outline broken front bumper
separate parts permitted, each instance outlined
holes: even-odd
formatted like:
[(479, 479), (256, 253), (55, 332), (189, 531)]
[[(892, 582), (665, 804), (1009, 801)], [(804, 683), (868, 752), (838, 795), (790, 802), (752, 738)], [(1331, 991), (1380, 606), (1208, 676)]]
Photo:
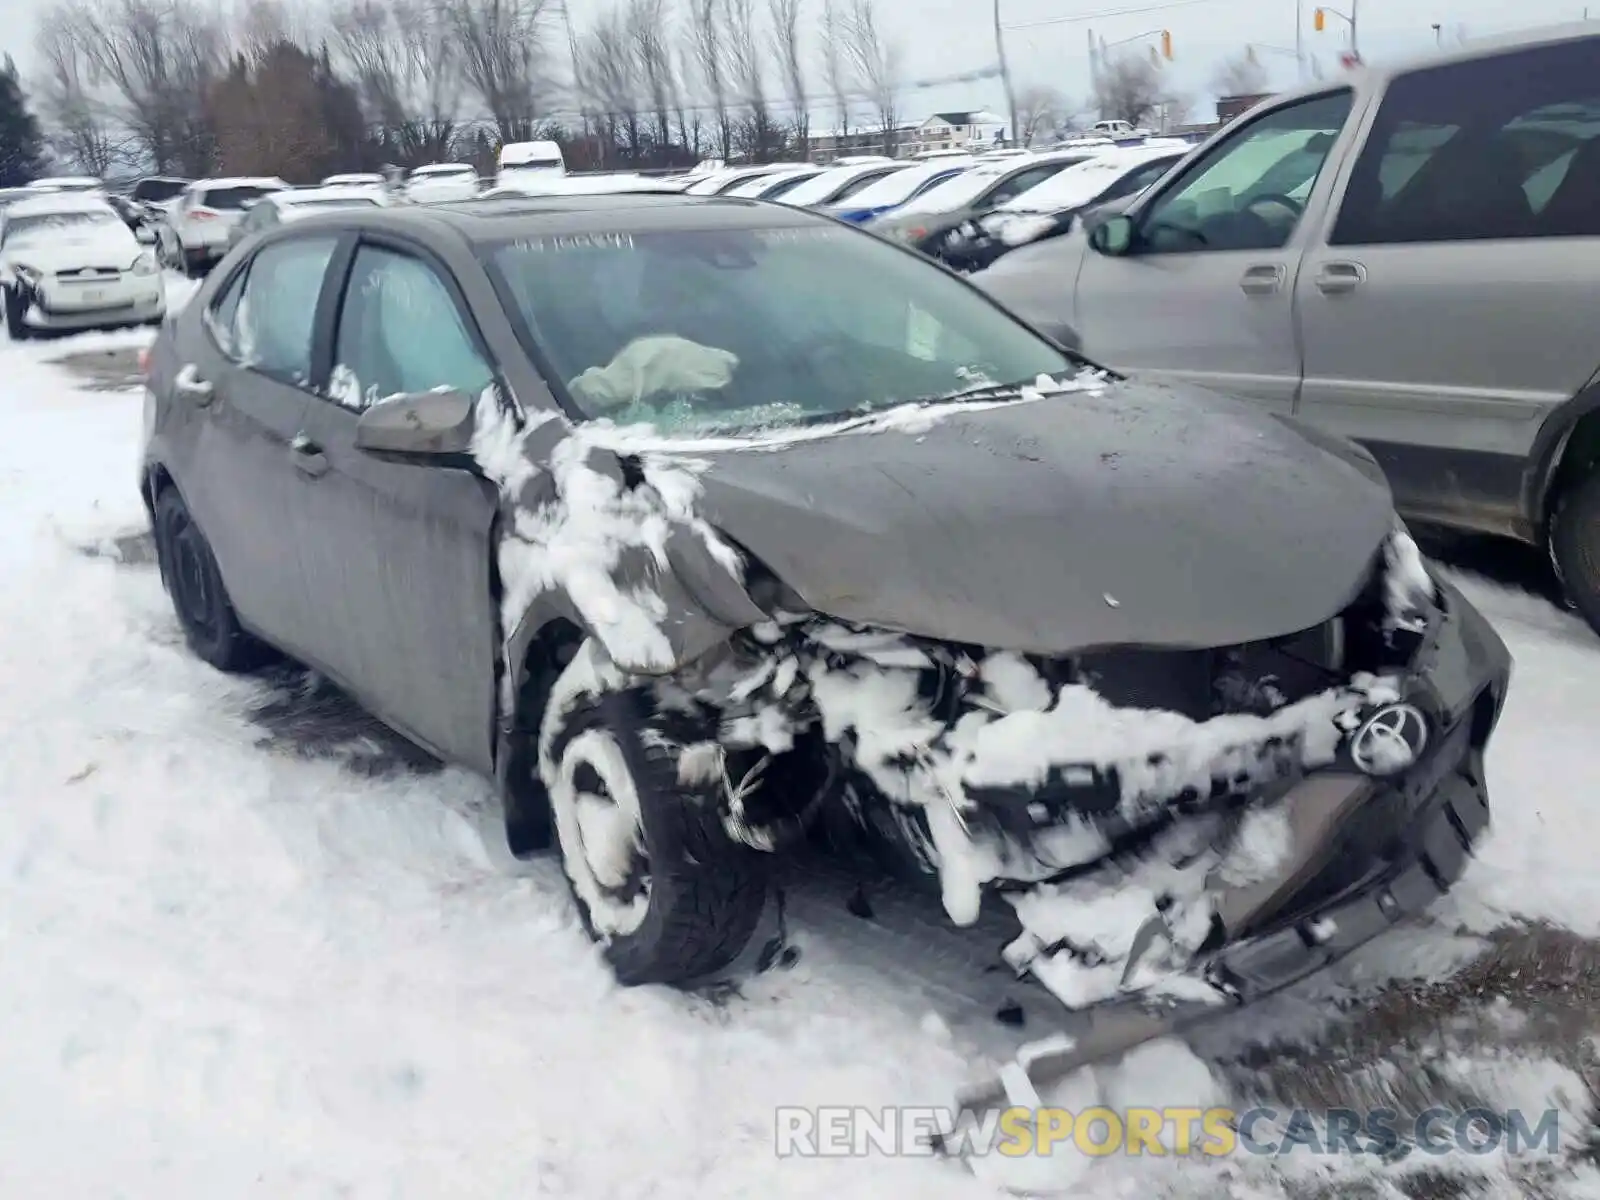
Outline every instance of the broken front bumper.
[(1414, 660), (1402, 699), (1427, 715), (1432, 733), (1423, 754), (1406, 770), (1382, 778), (1353, 769), (1348, 740), (1339, 765), (1302, 778), (1280, 801), (1288, 813), (1292, 850), (1269, 878), (1216, 895), (1214, 933), (1184, 970), (1184, 988), (1163, 988), (1160, 995), (1131, 992), (1086, 1009), (1061, 1012), (1058, 1035), (1023, 1047), (1015, 1062), (960, 1096), (963, 1107), (982, 1108), (1003, 1104), (1038, 1107), (1036, 1088), (1090, 1064), (1115, 1058), (1147, 1040), (1176, 1034), (1312, 976), (1408, 916), (1420, 913), (1460, 878), (1490, 817), (1482, 757), (1505, 700), (1511, 659), (1502, 641), (1454, 588), (1441, 583), (1441, 608)]

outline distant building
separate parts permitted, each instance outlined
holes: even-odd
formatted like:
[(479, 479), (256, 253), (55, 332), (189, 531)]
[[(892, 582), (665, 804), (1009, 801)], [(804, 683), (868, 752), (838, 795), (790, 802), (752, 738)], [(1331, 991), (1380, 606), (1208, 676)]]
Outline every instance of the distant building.
[(907, 149), (909, 153), (929, 151), (971, 148), (975, 150), (991, 148), (1004, 134), (1005, 120), (982, 110), (935, 113), (912, 130), (912, 144)]
[(1259, 93), (1228, 96), (1219, 98), (1216, 105), (1218, 126), (1225, 125), (1270, 96), (1272, 93)]
[[(857, 129), (845, 134), (835, 131), (824, 133), (814, 133), (809, 137), (808, 158), (814, 163), (824, 163), (840, 157), (856, 155), (885, 154), (885, 135), (880, 129)], [(893, 142), (896, 154), (905, 154), (915, 132), (916, 126), (904, 125), (895, 130)]]

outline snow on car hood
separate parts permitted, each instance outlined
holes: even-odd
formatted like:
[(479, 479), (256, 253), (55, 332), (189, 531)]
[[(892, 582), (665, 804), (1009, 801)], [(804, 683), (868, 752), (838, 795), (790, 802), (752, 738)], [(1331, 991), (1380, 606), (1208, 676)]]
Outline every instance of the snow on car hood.
[(8, 262), (23, 264), (45, 272), (82, 267), (86, 265), (128, 268), (144, 250), (128, 228), (120, 222), (108, 222), (104, 226), (42, 232), (38, 237), (26, 239), (7, 247), (4, 256)]
[(1195, 390), (1123, 382), (1110, 388), (952, 414), (926, 431), (890, 431), (792, 443), (770, 454), (712, 453), (701, 476), (701, 514), (761, 561), (817, 611), (855, 622), (988, 647), (1052, 654), (1112, 644), (1219, 646), (1299, 632), (1327, 620), (1352, 597), (1394, 521), (1389, 493), (1360, 470), (1245, 405)]

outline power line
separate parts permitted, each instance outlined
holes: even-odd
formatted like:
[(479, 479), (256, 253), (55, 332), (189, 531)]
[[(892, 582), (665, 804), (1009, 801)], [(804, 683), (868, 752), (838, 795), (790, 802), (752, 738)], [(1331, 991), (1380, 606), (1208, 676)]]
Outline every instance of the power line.
[(1078, 23), (1124, 16), (1160, 12), (1218, 2), (1218, 0), (1168, 0), (1168, 2), (1153, 5), (1105, 10), (1087, 14), (1059, 17), (1005, 26), (1007, 30), (1023, 30), (1043, 27)]

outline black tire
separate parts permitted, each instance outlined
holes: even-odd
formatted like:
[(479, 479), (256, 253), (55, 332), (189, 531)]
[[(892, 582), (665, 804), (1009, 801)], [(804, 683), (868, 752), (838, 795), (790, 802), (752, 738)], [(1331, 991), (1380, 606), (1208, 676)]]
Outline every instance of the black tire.
[(168, 485), (155, 500), (154, 538), (161, 577), (190, 647), (201, 659), (220, 670), (233, 673), (251, 670), (270, 660), (273, 652), (241, 628), (210, 547), (176, 488)]
[(4, 294), (5, 319), (8, 336), (13, 341), (21, 341), (28, 340), (34, 332), (25, 322), (26, 303), (14, 287), (5, 287)]
[(1600, 471), (1595, 471), (1570, 488), (1559, 498), (1550, 525), (1550, 551), (1553, 564), (1567, 599), (1596, 632), (1600, 634)]
[[(618, 981), (627, 986), (654, 984), (684, 986), (703, 981), (734, 962), (757, 929), (765, 903), (766, 876), (759, 853), (728, 838), (711, 788), (685, 787), (679, 783), (677, 737), (663, 735), (665, 721), (644, 689), (625, 687), (579, 698), (560, 713), (552, 703), (541, 738), (540, 775), (550, 800), (556, 843), (573, 897), (588, 934), (600, 943)], [(627, 807), (596, 770), (594, 752), (603, 747), (612, 761), (606, 768), (637, 796), (637, 837), (622, 882), (595, 902), (588, 897), (593, 889), (605, 890), (591, 870), (577, 821), (578, 792), (598, 796), (603, 788), (618, 812)], [(631, 901), (637, 923), (618, 929), (606, 906)], [(581, 670), (595, 647), (587, 644), (567, 670)]]

